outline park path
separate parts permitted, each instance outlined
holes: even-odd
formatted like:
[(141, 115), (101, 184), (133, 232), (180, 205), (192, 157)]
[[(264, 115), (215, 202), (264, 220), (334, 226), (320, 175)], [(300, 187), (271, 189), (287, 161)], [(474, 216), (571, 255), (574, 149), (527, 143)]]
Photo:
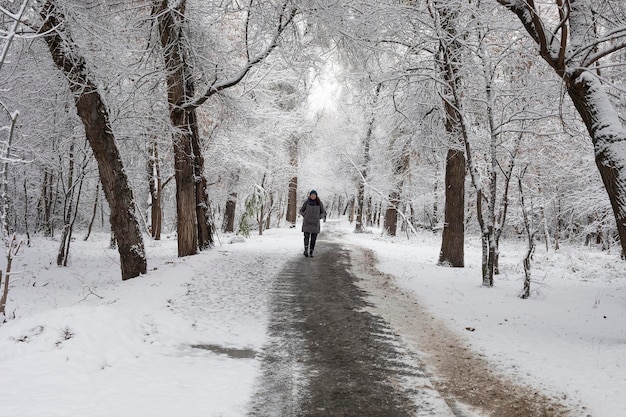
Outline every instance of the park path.
[(319, 237), (314, 258), (294, 257), (274, 280), (270, 305), (269, 336), (262, 353), (262, 373), (247, 417), (477, 417), (579, 417), (581, 413), (570, 410), (556, 398), (531, 387), (519, 384), (496, 372), (485, 357), (474, 352), (454, 333), (419, 304), (413, 295), (396, 287), (394, 279), (375, 270), (375, 255), (371, 251), (343, 243), (330, 223)]
[(407, 350), (385, 320), (372, 313), (366, 294), (358, 285), (358, 278), (352, 271), (352, 250), (320, 236), (314, 258), (301, 257), (289, 264), (277, 278), (273, 291), (269, 332), (270, 336), (263, 353), (263, 374), (249, 417), (342, 416), (366, 417), (449, 416), (462, 415), (451, 410), (432, 387), (417, 355)]

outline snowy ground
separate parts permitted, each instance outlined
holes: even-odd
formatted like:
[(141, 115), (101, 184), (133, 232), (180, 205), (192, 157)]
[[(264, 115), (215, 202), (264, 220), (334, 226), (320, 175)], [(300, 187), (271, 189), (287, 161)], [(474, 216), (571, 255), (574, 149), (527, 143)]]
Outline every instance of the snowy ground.
[[(101, 235), (88, 242), (73, 241), (70, 267), (58, 268), (54, 262), (58, 242), (37, 238), (14, 263), (13, 270), (22, 272), (13, 276), (7, 311), (12, 318), (0, 326), (0, 416), (137, 416), (245, 416), (261, 365), (254, 355), (266, 342), (267, 306), (272, 279), (287, 261), (300, 255), (301, 233), (296, 229), (276, 229), (241, 243), (228, 244), (228, 236), (221, 236), (221, 247), (192, 257), (177, 258), (175, 238), (147, 242), (149, 274), (121, 283), (116, 251), (107, 248), (108, 235)], [(568, 400), (584, 403), (593, 417), (626, 416), (626, 283), (626, 264), (615, 254), (570, 247), (547, 253), (539, 246), (533, 265), (533, 292), (529, 301), (517, 298), (522, 285), (522, 243), (504, 243), (502, 251), (502, 275), (496, 277), (496, 288), (481, 288), (479, 242), (469, 239), (466, 251), (467, 268), (455, 269), (435, 267), (440, 238), (426, 233), (411, 239), (385, 239), (375, 230), (370, 234), (345, 233), (344, 241), (365, 246), (376, 251), (382, 271), (395, 275), (400, 286), (414, 291), (421, 302), (504, 372), (533, 385), (566, 395)], [(344, 222), (339, 226), (349, 232), (350, 226)]]
[(378, 234), (363, 235), (345, 234), (346, 239), (374, 250), (379, 258), (378, 270), (394, 275), (400, 287), (412, 290), (418, 300), (436, 316), (446, 322), (451, 329), (461, 335), (473, 349), (482, 354), (502, 372), (536, 387), (563, 394), (562, 399), (586, 406), (588, 415), (596, 417), (626, 416), (626, 264), (615, 254), (608, 254), (593, 249), (568, 247), (546, 253), (545, 246), (538, 246), (532, 264), (533, 281), (529, 300), (520, 299), (524, 273), (521, 261), (524, 255), (524, 242), (509, 242), (501, 245), (501, 275), (496, 276), (494, 288), (481, 287), (480, 240), (469, 238), (465, 251), (466, 267), (461, 269), (435, 267), (440, 246), (440, 237), (425, 233), (411, 241), (383, 238)]

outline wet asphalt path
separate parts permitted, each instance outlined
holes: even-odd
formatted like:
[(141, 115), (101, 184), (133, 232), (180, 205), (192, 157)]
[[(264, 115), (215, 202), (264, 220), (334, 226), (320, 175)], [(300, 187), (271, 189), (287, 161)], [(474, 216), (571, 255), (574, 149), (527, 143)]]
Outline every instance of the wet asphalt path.
[(248, 417), (342, 416), (367, 417), (424, 416), (437, 415), (427, 399), (420, 399), (419, 383), (411, 383), (427, 377), (419, 368), (419, 360), (411, 353), (404, 350), (398, 338), (383, 319), (370, 313), (364, 292), (357, 285), (357, 278), (350, 270), (351, 252), (339, 244), (326, 240), (320, 235), (314, 259), (302, 256), (289, 264), (278, 277), (273, 292), (268, 342), (263, 350), (262, 377)]

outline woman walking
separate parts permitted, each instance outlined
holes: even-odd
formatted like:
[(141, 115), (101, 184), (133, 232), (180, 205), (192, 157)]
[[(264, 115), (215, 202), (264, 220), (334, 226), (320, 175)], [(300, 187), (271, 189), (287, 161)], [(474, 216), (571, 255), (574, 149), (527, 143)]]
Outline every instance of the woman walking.
[(304, 256), (309, 257), (313, 257), (313, 253), (318, 233), (320, 232), (320, 219), (326, 219), (326, 212), (322, 202), (319, 199), (315, 190), (311, 190), (309, 196), (300, 209), (300, 213), (303, 217), (302, 231), (304, 232)]

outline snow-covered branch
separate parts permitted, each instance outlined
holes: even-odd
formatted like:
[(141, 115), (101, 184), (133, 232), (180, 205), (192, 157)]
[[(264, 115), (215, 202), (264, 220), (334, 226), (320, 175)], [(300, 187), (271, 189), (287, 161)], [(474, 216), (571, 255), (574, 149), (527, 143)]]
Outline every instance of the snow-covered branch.
[(29, 0), (24, 0), (20, 9), (18, 13), (14, 14), (11, 13), (7, 10), (1, 7), (0, 8), (0, 12), (8, 17), (14, 21), (11, 29), (6, 37), (6, 41), (0, 54), (0, 72), (3, 65), (7, 54), (13, 40), (17, 34), (17, 30), (22, 21), (23, 16), (28, 5)]
[(601, 59), (619, 50), (626, 48), (626, 39), (621, 41), (609, 47), (594, 54), (587, 56), (582, 63), (581, 66), (585, 67), (589, 67)]
[[(250, 59), (247, 42), (246, 43), (246, 51), (248, 59), (245, 65), (235, 74), (230, 78), (220, 82), (216, 78), (201, 96), (189, 102), (185, 103), (180, 106), (183, 110), (188, 111), (199, 108), (204, 103), (213, 95), (238, 84), (255, 65), (266, 59), (277, 46), (281, 35), (284, 31), (292, 22), (297, 12), (296, 8), (287, 11), (289, 1), (284, 1), (281, 12), (276, 31), (271, 41), (264, 51)], [(246, 26), (246, 37), (248, 36), (247, 25)]]
[[(593, 62), (598, 60), (592, 58), (593, 55), (600, 54), (604, 56), (620, 49), (624, 48), (624, 42), (620, 42), (626, 35), (626, 27), (620, 27), (613, 30), (602, 37), (594, 40), (586, 45), (578, 47), (578, 49), (572, 52), (568, 58), (570, 61), (582, 54), (586, 53), (585, 57), (581, 59), (582, 65), (587, 66), (592, 64), (588, 62), (593, 59)], [(609, 43), (613, 45), (605, 49), (609, 52), (604, 54), (604, 50), (600, 51), (600, 45)]]

